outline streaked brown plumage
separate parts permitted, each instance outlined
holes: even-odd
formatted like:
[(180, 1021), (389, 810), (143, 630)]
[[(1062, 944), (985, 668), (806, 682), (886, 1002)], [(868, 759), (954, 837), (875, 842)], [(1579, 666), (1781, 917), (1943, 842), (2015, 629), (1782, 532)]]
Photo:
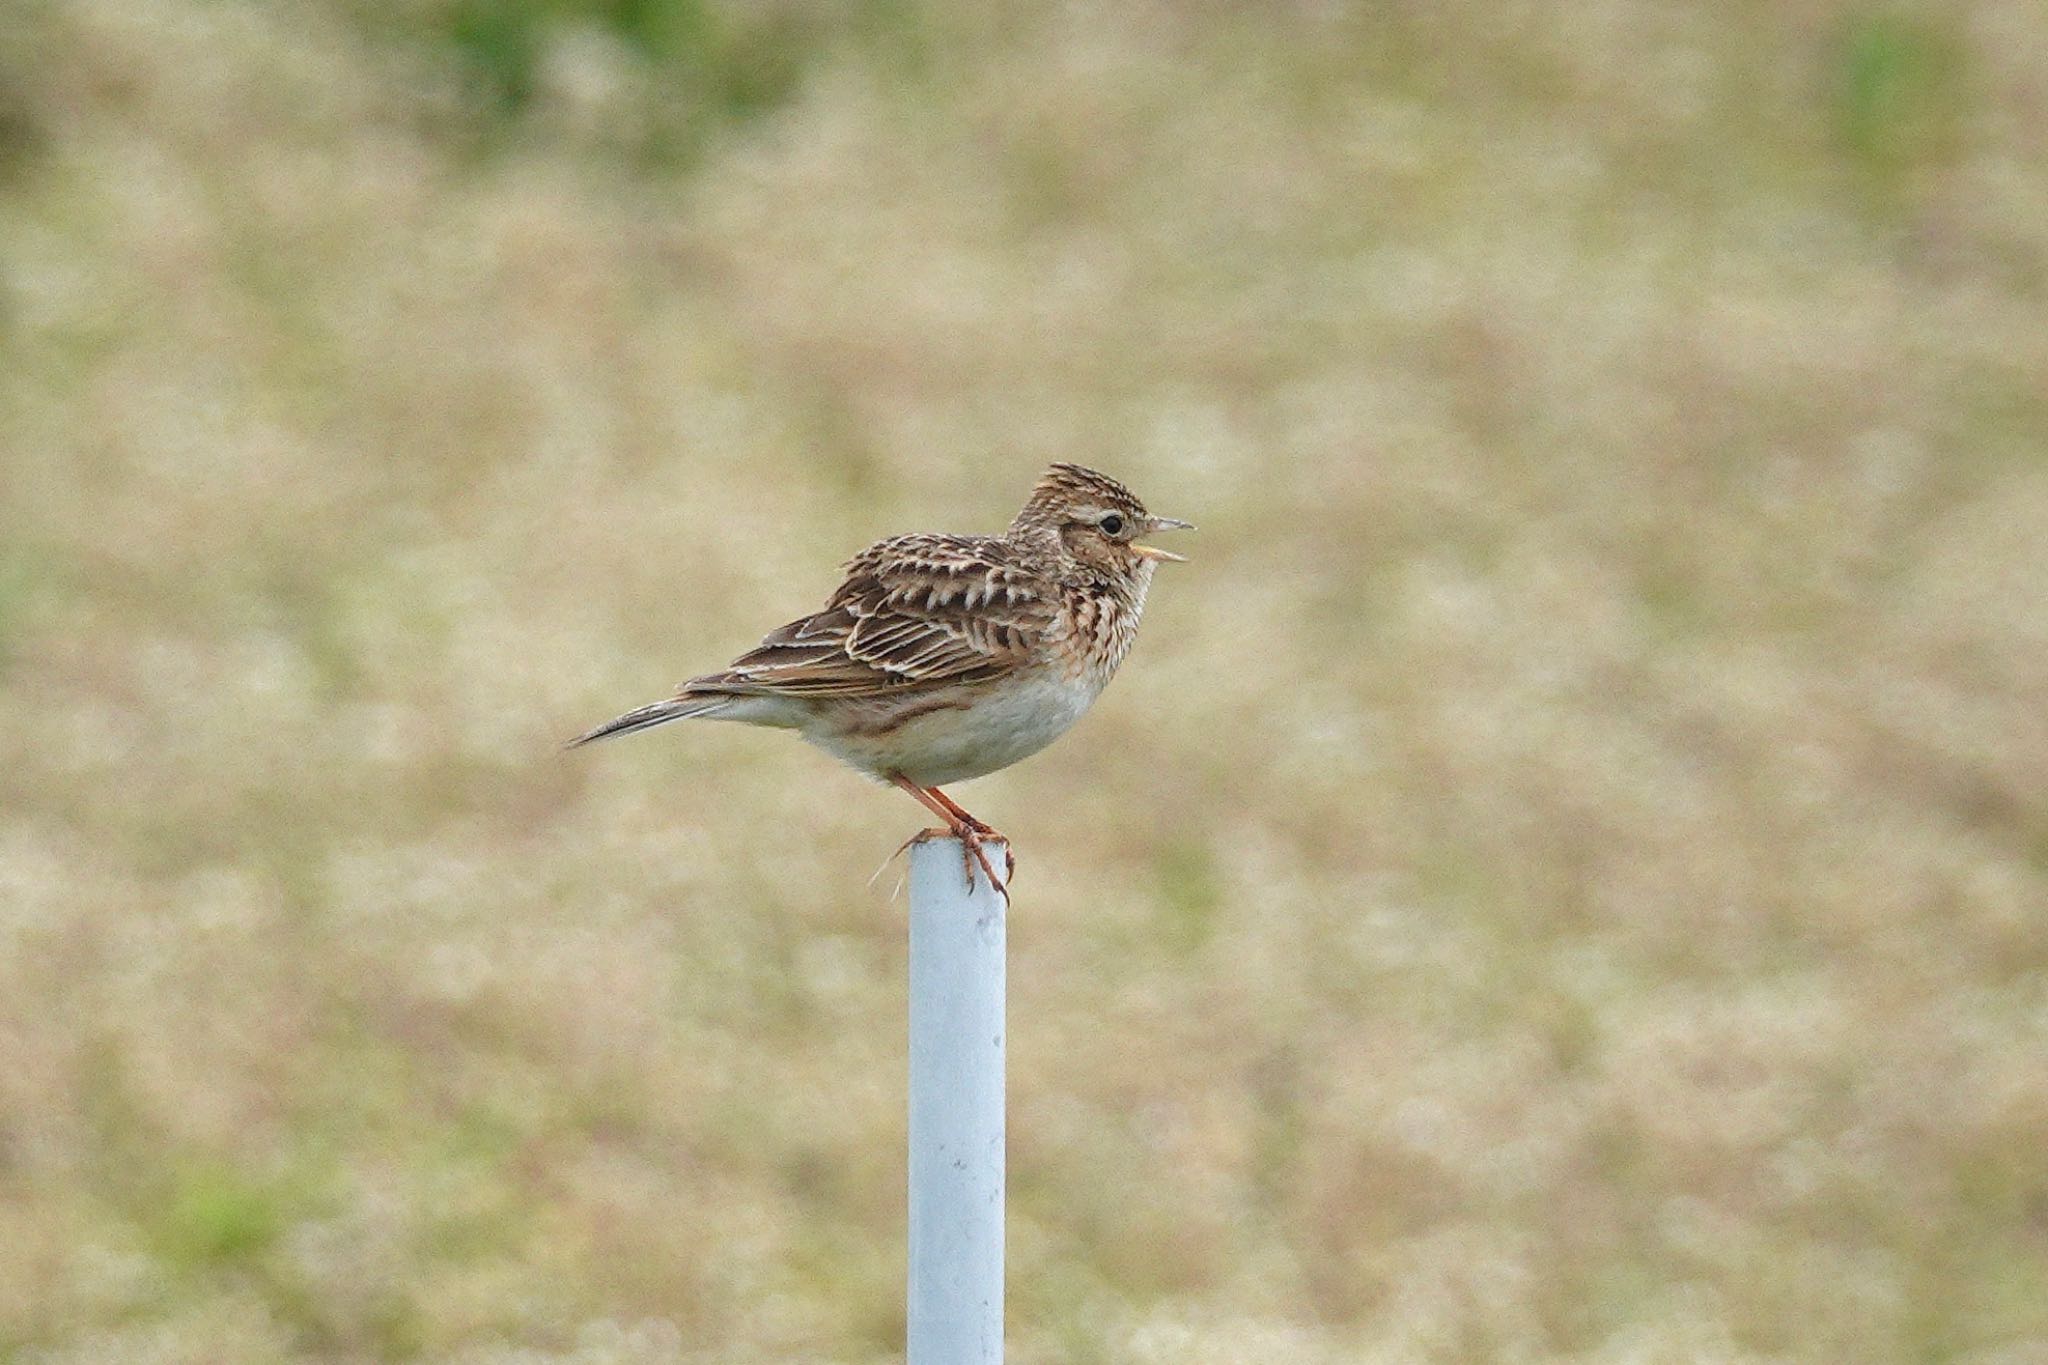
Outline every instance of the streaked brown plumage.
[(1074, 464), (1055, 464), (1046, 472), (1007, 531), (999, 536), (912, 534), (879, 541), (848, 561), (845, 580), (819, 612), (784, 625), (722, 671), (686, 681), (674, 697), (628, 713), (571, 741), (573, 746), (691, 716), (797, 729), (807, 739), (865, 773), (903, 788), (936, 814), (1000, 886), (979, 844), (995, 831), (954, 804), (938, 787), (998, 770), (1044, 748), (1083, 714), (1129, 652), (1156, 563), (1180, 557), (1135, 542), (1136, 534), (1188, 525), (1151, 515), (1127, 488), (1107, 476)]

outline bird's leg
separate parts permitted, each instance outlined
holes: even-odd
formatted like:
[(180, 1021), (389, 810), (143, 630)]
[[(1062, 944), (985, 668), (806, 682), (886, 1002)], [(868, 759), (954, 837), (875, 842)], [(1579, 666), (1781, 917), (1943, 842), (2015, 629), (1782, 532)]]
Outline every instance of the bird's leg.
[[(946, 833), (960, 840), (963, 846), (965, 871), (968, 887), (972, 888), (976, 863), (987, 876), (992, 886), (1007, 896), (1007, 878), (998, 877), (983, 848), (984, 833), (993, 834), (993, 830), (962, 811), (949, 800), (935, 797), (934, 792), (918, 785), (899, 773), (890, 773), (888, 779), (942, 819), (947, 826)], [(938, 832), (926, 831), (909, 842), (917, 842)]]
[(968, 812), (936, 785), (924, 789), (949, 811), (984, 839), (992, 837), (1003, 841), (1006, 857), (1005, 885), (1014, 876), (1016, 858), (1012, 845), (1001, 833)]
[(937, 785), (923, 789), (950, 813), (964, 823), (984, 834), (993, 834), (997, 832), (967, 811), (945, 793)]

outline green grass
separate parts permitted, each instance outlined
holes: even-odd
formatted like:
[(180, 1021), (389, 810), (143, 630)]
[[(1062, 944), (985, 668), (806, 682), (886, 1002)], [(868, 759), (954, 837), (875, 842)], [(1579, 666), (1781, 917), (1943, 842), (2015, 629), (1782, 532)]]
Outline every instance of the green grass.
[(1847, 22), (1841, 41), (1838, 120), (1842, 142), (1859, 163), (1876, 176), (1893, 177), (1917, 165), (1952, 159), (1960, 144), (1959, 124), (1968, 114), (1961, 47), (1953, 36), (1930, 19), (1900, 11), (1877, 10), (1856, 15)]
[(2047, 65), (2027, 6), (1702, 7), (1024, 7), (990, 4), (43, 2), (0, 34), (0, 1310), (0, 1353), (33, 1361), (884, 1362), (900, 1336), (903, 908), (870, 873), (920, 814), (782, 736), (707, 726), (564, 756), (560, 739), (735, 653), (830, 590), (835, 562), (885, 532), (1000, 527), (1043, 462), (1086, 460), (1203, 528), (1157, 585), (1142, 643), (1086, 725), (1048, 754), (962, 793), (1020, 846), (1012, 967), (1011, 1357), (1025, 1365), (1452, 1360), (2028, 1361), (2048, 1349), (2046, 966), (2048, 351), (2042, 340)]

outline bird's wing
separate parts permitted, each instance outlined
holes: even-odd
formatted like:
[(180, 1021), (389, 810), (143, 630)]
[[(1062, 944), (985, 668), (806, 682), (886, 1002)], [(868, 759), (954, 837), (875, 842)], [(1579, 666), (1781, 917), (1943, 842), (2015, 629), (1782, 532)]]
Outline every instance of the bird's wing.
[(908, 535), (877, 542), (848, 562), (846, 578), (822, 611), (779, 628), (722, 673), (692, 680), (683, 690), (826, 697), (897, 694), (907, 689), (981, 681), (1000, 676), (1023, 664), (1056, 618), (1057, 607), (1040, 578), (1004, 542), (992, 537)]

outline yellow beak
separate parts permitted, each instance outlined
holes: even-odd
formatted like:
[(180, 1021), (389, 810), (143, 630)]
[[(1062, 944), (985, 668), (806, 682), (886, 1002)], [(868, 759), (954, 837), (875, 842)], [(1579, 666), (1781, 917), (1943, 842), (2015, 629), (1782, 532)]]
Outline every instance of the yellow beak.
[[(1131, 547), (1133, 553), (1144, 559), (1155, 561), (1187, 562), (1184, 556), (1143, 544), (1133, 543)], [(1174, 529), (1195, 530), (1191, 523), (1171, 518), (1151, 517), (1144, 528), (1153, 531)]]

